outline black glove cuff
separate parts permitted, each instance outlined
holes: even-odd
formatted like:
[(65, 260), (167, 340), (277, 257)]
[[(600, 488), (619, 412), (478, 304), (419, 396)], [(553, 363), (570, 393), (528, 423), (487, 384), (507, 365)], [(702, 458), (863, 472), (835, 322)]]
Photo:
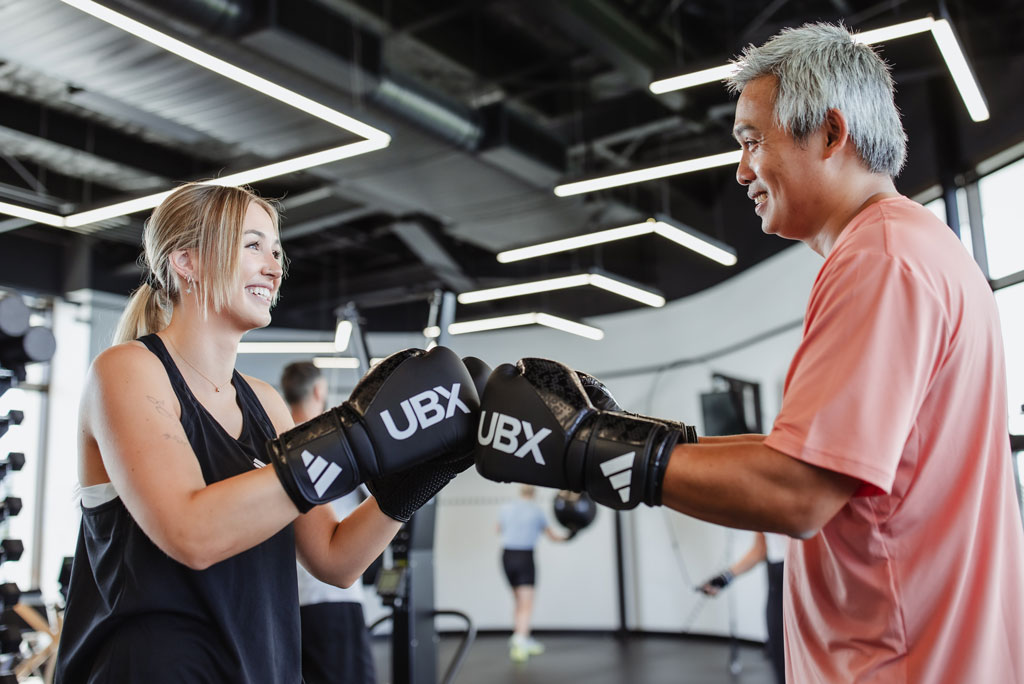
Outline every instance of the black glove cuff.
[(667, 429), (660, 437), (660, 443), (652, 447), (652, 456), (644, 493), (643, 502), (649, 506), (661, 506), (663, 482), (670, 458), (675, 446), (681, 441), (686, 441), (686, 435), (678, 430)]
[[(341, 425), (343, 425), (348, 444), (348, 449), (358, 469), (358, 478), (360, 482), (380, 476), (381, 470), (380, 464), (377, 460), (377, 451), (374, 446), (362, 417), (346, 402), (335, 409)], [(373, 459), (359, 458), (365, 454), (373, 455)]]
[(286, 464), (280, 438), (266, 441), (266, 452), (284, 490), (302, 515), (315, 507), (301, 493), (293, 474)]

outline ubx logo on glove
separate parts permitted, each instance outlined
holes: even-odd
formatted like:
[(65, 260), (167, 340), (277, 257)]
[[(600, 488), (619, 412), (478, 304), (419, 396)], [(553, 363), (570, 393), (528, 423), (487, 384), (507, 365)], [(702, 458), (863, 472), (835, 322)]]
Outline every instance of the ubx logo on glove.
[[(388, 409), (379, 414), (389, 435), (397, 441), (408, 439), (420, 429), (425, 429), (444, 420), (452, 417), (457, 409), (466, 414), (471, 412), (458, 396), (461, 383), (454, 383), (450, 390), (438, 386), (415, 395), (400, 402), (407, 424), (405, 428), (399, 430)], [(449, 401), (444, 408), (441, 407), (440, 398), (444, 398)]]
[[(482, 411), (477, 435), (479, 444), (485, 447), (489, 444), (496, 450), (522, 458), (528, 453), (532, 453), (537, 465), (547, 465), (539, 449), (540, 442), (553, 431), (548, 428), (542, 428), (535, 433), (531, 423), (505, 414), (492, 412), (487, 435), (483, 434), (487, 411)], [(518, 437), (521, 432), (526, 439), (520, 446)]]

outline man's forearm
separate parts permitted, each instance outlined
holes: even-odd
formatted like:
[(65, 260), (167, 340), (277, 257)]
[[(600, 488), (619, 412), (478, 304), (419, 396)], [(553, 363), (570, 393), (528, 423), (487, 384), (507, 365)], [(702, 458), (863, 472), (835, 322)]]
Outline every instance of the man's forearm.
[(699, 444), (717, 445), (722, 444), (755, 443), (762, 443), (767, 435), (751, 433), (749, 434), (730, 435), (718, 436), (699, 436)]
[(682, 513), (714, 523), (736, 528), (783, 533), (795, 537), (806, 538), (812, 536), (840, 510), (859, 484), (855, 479), (799, 461), (764, 445), (762, 436), (757, 439), (702, 438), (701, 444), (684, 444), (676, 446), (668, 466), (662, 489), (662, 504)]

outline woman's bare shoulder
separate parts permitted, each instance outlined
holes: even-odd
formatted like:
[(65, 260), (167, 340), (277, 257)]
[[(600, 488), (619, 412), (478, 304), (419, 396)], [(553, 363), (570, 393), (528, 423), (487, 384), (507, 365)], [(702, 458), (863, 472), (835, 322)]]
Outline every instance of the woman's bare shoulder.
[(253, 390), (274, 426), (278, 434), (294, 426), (288, 406), (275, 387), (264, 380), (243, 374), (243, 377)]

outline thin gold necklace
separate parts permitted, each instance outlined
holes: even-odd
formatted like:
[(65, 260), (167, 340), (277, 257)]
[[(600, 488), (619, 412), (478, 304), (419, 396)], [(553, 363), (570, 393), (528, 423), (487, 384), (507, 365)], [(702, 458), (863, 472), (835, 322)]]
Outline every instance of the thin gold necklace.
[(177, 348), (169, 338), (165, 339), (171, 346), (177, 354), (185, 363), (214, 387), (215, 392), (220, 393), (220, 387), (226, 386), (230, 381), (230, 377), (227, 382), (223, 383), (219, 386), (192, 364), (188, 360)]

